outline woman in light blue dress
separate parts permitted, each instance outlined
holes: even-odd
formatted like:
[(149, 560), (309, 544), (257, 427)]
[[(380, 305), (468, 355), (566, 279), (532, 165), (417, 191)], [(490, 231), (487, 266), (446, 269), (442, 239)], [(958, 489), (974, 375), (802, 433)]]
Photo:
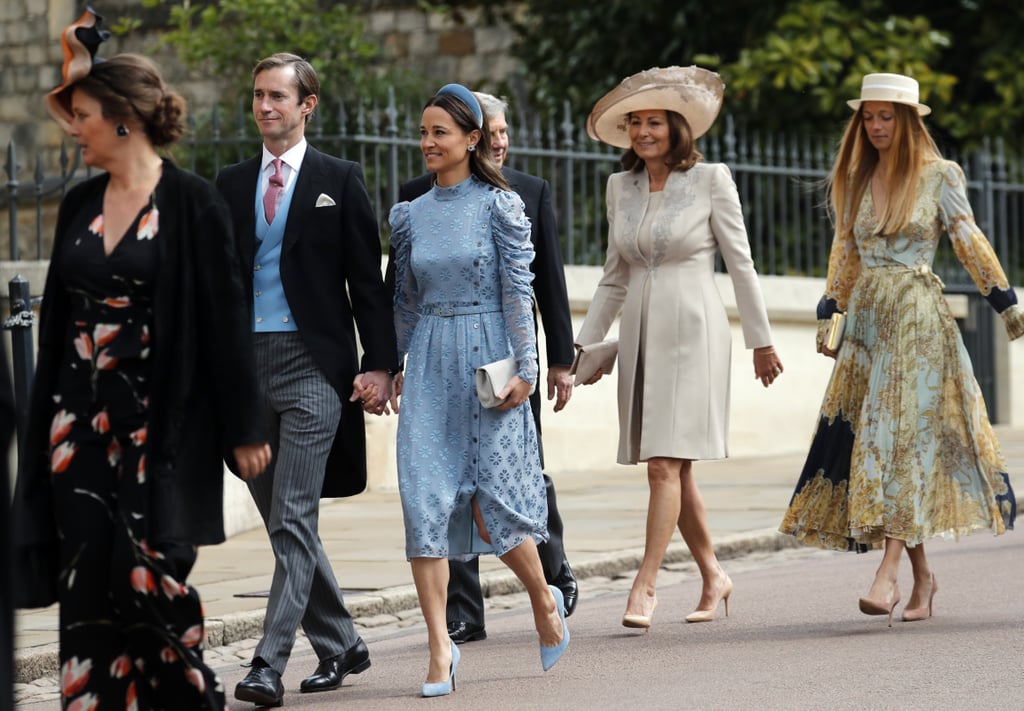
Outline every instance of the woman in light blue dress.
[[(402, 399), (398, 430), (398, 473), (406, 532), (406, 549), (428, 630), (431, 659), (423, 696), (444, 695), (454, 688), (459, 651), (449, 640), (445, 615), (449, 557), (462, 558), (493, 551), (520, 579), (530, 595), (545, 671), (557, 661), (569, 642), (560, 591), (546, 584), (535, 544), (547, 539), (547, 510), (535, 427), (527, 399), (538, 375), (530, 265), (534, 254), (522, 201), (508, 186), (491, 157), (485, 117), (474, 95), (461, 85), (448, 85), (426, 104), (421, 125), (421, 146), (428, 170), (436, 175), (433, 189), (416, 200), (395, 205), (390, 214), (396, 278), (395, 313), (399, 352), (407, 357), (404, 372), (395, 382)], [(512, 355), (519, 371), (499, 395), (507, 399), (499, 407), (485, 409), (477, 397), (473, 380), (476, 368)]]

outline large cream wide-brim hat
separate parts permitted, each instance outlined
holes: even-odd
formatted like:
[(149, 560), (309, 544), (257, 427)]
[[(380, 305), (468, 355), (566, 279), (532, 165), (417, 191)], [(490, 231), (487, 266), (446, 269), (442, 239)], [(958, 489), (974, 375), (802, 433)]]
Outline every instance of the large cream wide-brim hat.
[(620, 148), (629, 148), (631, 143), (628, 133), (628, 113), (646, 110), (667, 110), (677, 112), (685, 118), (695, 140), (709, 130), (718, 114), (723, 102), (724, 84), (718, 74), (694, 65), (687, 67), (674, 66), (648, 69), (628, 77), (596, 103), (586, 122), (587, 133), (592, 138)]
[(875, 73), (865, 75), (862, 80), (861, 97), (857, 99), (846, 101), (849, 107), (858, 111), (863, 101), (879, 101), (905, 104), (916, 108), (920, 117), (931, 113), (930, 107), (919, 102), (919, 84), (915, 79), (904, 75), (888, 73)]

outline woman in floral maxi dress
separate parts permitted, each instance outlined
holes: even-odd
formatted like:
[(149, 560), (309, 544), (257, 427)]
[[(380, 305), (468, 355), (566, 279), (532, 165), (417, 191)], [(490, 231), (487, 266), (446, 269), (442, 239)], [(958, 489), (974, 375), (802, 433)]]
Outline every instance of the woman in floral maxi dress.
[[(913, 567), (914, 587), (902, 615), (905, 622), (929, 618), (937, 583), (926, 558), (923, 542), (933, 536), (952, 538), (986, 527), (998, 534), (1012, 527), (1016, 507), (1003, 456), (986, 414), (986, 408), (967, 353), (943, 293), (943, 283), (930, 269), (941, 235), (947, 232), (959, 259), (983, 295), (1002, 316), (1011, 340), (1024, 334), (1024, 322), (1015, 295), (988, 241), (975, 224), (967, 197), (965, 176), (957, 164), (942, 159), (921, 118), (930, 110), (918, 102), (917, 81), (900, 75), (875, 74), (864, 77), (861, 99), (849, 102), (855, 113), (846, 130), (830, 179), (830, 195), (836, 222), (825, 293), (818, 307), (820, 351), (837, 359), (808, 457), (780, 530), (808, 544), (835, 550), (885, 549), (869, 595), (859, 600), (863, 613), (891, 616), (900, 599), (896, 572), (904, 549)], [(837, 354), (822, 345), (825, 324), (835, 311), (847, 312), (845, 337)]]
[(228, 455), (243, 478), (259, 475), (270, 460), (245, 312), (240, 263), (234, 250), (227, 209), (210, 184), (161, 158), (156, 149), (172, 144), (184, 131), (184, 98), (166, 88), (155, 65), (144, 57), (124, 53), (93, 65), (91, 60), (102, 35), (93, 32), (90, 46), (81, 41), (80, 28), (95, 30), (99, 18), (89, 11), (64, 33), (65, 83), (50, 95), (50, 113), (79, 145), (84, 164), (104, 171), (72, 188), (62, 200), (41, 309), (38, 362), (21, 458), (14, 516), (20, 560), (39, 559), (42, 551), (55, 551), (56, 559), (40, 589), (19, 593), (19, 604), (30, 607), (59, 602), (61, 704), (68, 711), (225, 709), (223, 686), (215, 671), (203, 661), (204, 617), (199, 594), (186, 580), (201, 545), (223, 541), (223, 458)]

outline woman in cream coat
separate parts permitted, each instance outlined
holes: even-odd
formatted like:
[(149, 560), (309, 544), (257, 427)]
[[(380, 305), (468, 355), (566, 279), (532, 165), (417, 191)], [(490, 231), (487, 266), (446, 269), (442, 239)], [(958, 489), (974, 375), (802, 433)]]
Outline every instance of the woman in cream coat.
[[(730, 383), (731, 331), (725, 308), (714, 282), (714, 256), (720, 250), (734, 286), (746, 347), (754, 349), (754, 374), (767, 388), (784, 369), (771, 344), (770, 328), (748, 242), (736, 188), (726, 165), (702, 163), (693, 141), (709, 129), (720, 107), (724, 85), (715, 73), (694, 66), (650, 69), (628, 78), (598, 102), (586, 123), (591, 138), (628, 149), (621, 160), (626, 170), (608, 178), (607, 208), (610, 227), (606, 267), (577, 340), (577, 346), (602, 341), (620, 310), (618, 395), (620, 431), (618, 463), (647, 462), (650, 491), (645, 555), (633, 585), (622, 622), (625, 627), (649, 628), (656, 604), (656, 576), (677, 524), (703, 576), (702, 597), (687, 622), (713, 621), (720, 600), (724, 600), (727, 615), (732, 582), (719, 565), (710, 539), (703, 502), (692, 473), (692, 460), (726, 458)], [(600, 370), (587, 384), (601, 378)]]

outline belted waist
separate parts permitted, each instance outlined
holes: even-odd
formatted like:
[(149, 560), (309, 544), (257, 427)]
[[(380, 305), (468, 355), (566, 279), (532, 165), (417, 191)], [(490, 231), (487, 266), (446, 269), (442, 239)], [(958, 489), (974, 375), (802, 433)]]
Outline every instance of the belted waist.
[(450, 317), (502, 311), (502, 304), (496, 304), (450, 305), (441, 304), (423, 304), (418, 308), (420, 315), (434, 315), (442, 317)]
[(871, 267), (865, 267), (866, 270), (893, 271), (898, 271), (909, 272), (916, 276), (932, 281), (938, 285), (940, 289), (944, 289), (945, 285), (941, 278), (931, 269), (929, 265), (924, 264), (916, 267), (912, 267), (908, 265), (882, 265)]

